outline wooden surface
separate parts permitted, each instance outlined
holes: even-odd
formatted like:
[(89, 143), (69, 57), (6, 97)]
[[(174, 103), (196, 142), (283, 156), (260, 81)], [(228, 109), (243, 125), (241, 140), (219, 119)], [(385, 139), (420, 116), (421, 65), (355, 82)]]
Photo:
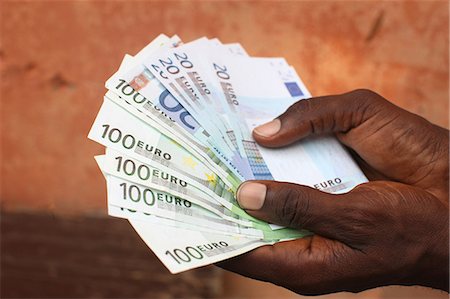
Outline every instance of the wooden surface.
[(113, 218), (80, 218), (70, 219), (41, 214), (29, 214), (1, 213), (1, 279), (0, 298), (210, 298), (219, 296), (223, 293), (221, 271), (212, 266), (174, 275), (166, 269), (138, 236), (126, 220)]
[[(125, 53), (133, 54), (160, 33), (179, 34), (185, 41), (203, 36), (218, 37), (225, 42), (241, 42), (252, 56), (283, 56), (294, 66), (313, 95), (334, 94), (361, 87), (373, 89), (401, 107), (417, 113), (442, 126), (448, 127), (449, 21), (448, 1), (162, 1), (0, 1), (1, 31), (0, 45), (1, 79), (0, 131), (1, 139), (1, 168), (0, 208), (9, 213), (24, 212), (69, 217), (83, 221), (91, 216), (106, 217), (106, 197), (104, 180), (92, 157), (103, 152), (104, 148), (86, 139), (87, 133), (102, 102), (105, 81), (116, 69)], [(223, 283), (228, 284), (227, 295), (234, 297), (289, 297), (293, 294), (276, 287), (227, 274)], [(427, 298), (437, 293), (410, 288), (383, 288), (354, 298)], [(164, 276), (165, 269), (149, 266), (152, 272), (173, 283), (171, 276)], [(15, 241), (18, 245), (30, 242), (18, 232)], [(78, 294), (75, 287), (67, 285), (67, 296)], [(131, 285), (122, 295), (138, 296)], [(112, 254), (113, 247), (107, 247), (105, 255)], [(17, 283), (20, 275), (16, 267), (15, 277)], [(148, 254), (141, 245), (142, 256)], [(127, 228), (112, 226), (120, 231)], [(2, 254), (10, 254), (7, 247)], [(101, 260), (100, 255), (91, 259)], [(334, 298), (346, 298), (339, 294)], [(45, 237), (45, 229), (40, 234)]]
[[(292, 292), (270, 284), (244, 278), (212, 266), (205, 267), (172, 276), (137, 235), (126, 220), (111, 218), (81, 217), (71, 218), (40, 214), (7, 213), (3, 212), (0, 218), (0, 298), (173, 298), (304, 298)], [(317, 297), (327, 299), (353, 299), (412, 298), (441, 299), (449, 297), (441, 292), (418, 287), (410, 288), (391, 287), (371, 290), (359, 294), (341, 293)]]

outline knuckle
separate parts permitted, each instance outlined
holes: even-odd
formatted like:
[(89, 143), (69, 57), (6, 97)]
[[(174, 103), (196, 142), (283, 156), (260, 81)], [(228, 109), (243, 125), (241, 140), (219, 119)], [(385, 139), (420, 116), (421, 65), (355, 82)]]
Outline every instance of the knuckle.
[(309, 127), (309, 131), (314, 134), (315, 133), (321, 133), (324, 129), (324, 120), (320, 117), (315, 117), (321, 109), (320, 100), (317, 98), (311, 98), (307, 99), (301, 100), (291, 106), (282, 116), (285, 121), (294, 123), (300, 126), (304, 126)]
[(338, 208), (341, 219), (340, 224), (339, 223), (341, 230), (346, 232), (341, 237), (347, 244), (351, 244), (352, 247), (361, 249), (366, 247), (368, 242), (367, 236), (374, 233), (374, 227), (379, 226), (380, 218), (380, 207), (376, 202), (377, 192), (370, 188), (362, 186), (353, 190), (346, 195), (347, 197), (345, 200), (338, 204)]
[(306, 99), (298, 101), (289, 107), (284, 114), (286, 115), (298, 117), (300, 115), (307, 113), (312, 110), (312, 104), (313, 106), (311, 99)]
[(366, 110), (371, 109), (375, 107), (382, 106), (386, 101), (384, 98), (377, 93), (371, 90), (367, 89), (357, 89), (349, 93), (350, 97), (349, 98), (352, 104), (356, 106), (357, 110), (365, 111)]
[(378, 191), (373, 187), (366, 187), (363, 185), (353, 190), (349, 193), (354, 196), (352, 202), (347, 208), (347, 214), (354, 220), (360, 222), (371, 222), (372, 215), (377, 211), (378, 207), (376, 203), (376, 199), (379, 195)]
[(289, 227), (299, 228), (303, 226), (308, 220), (309, 211), (310, 207), (310, 200), (306, 193), (294, 187), (288, 187), (283, 190), (279, 196), (281, 197), (277, 200), (278, 204), (276, 211), (276, 216), (280, 223)]
[(370, 110), (383, 104), (384, 100), (380, 95), (373, 91), (366, 89), (359, 89), (352, 92), (351, 93), (351, 98), (353, 102), (357, 107), (359, 111), (366, 112), (364, 111)]
[(376, 100), (380, 98), (380, 95), (373, 91), (369, 89), (357, 89), (350, 92), (350, 94), (356, 98), (360, 99), (361, 100), (365, 99), (373, 101), (374, 100)]
[(366, 186), (362, 185), (353, 191), (356, 199), (350, 206), (347, 214), (353, 221), (359, 229), (368, 229), (380, 223), (383, 223), (392, 225), (396, 222), (397, 216), (397, 212), (401, 204), (401, 200), (397, 194), (398, 190), (390, 188), (381, 182), (373, 182)]

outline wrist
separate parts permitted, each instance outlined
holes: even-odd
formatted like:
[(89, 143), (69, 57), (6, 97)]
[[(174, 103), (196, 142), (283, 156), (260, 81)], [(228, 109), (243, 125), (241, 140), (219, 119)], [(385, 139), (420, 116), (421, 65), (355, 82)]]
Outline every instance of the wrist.
[(447, 292), (449, 291), (449, 227), (448, 206), (447, 210), (443, 211), (441, 219), (435, 218), (437, 226), (431, 226), (430, 232), (426, 240), (420, 240), (425, 246), (423, 253), (416, 263), (414, 272), (410, 283), (443, 290)]

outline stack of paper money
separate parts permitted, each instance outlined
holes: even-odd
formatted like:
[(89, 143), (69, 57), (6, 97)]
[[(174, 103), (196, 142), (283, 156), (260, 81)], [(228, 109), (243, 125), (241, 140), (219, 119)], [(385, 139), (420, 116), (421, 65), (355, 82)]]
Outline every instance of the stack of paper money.
[(308, 233), (266, 223), (250, 216), (241, 209), (235, 199), (236, 190), (243, 181), (252, 179), (288, 181), (311, 186), (329, 192), (344, 192), (367, 180), (343, 147), (332, 137), (310, 139), (281, 149), (262, 148), (254, 142), (251, 132), (254, 127), (273, 119), (298, 100), (311, 97), (293, 67), (282, 58), (250, 57), (239, 43), (223, 44), (217, 39), (202, 38), (183, 44), (177, 35), (170, 38), (161, 34), (134, 57), (126, 54), (119, 69), (106, 83), (107, 91), (101, 108), (89, 134), (89, 138), (105, 146), (106, 154), (95, 158), (107, 181), (108, 211), (110, 215), (128, 219), (141, 237), (170, 271), (176, 273), (223, 260), (249, 251), (257, 247), (302, 237)]

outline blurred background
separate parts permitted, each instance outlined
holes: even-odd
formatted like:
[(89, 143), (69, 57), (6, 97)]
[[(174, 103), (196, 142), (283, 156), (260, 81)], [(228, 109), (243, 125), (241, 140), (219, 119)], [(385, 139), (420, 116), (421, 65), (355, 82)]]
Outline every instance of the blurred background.
[[(118, 67), (125, 53), (134, 54), (159, 34), (178, 34), (185, 42), (202, 36), (217, 37), (224, 42), (240, 42), (253, 56), (283, 56), (295, 67), (313, 95), (340, 93), (362, 87), (374, 90), (398, 105), (420, 115), (441, 126), (448, 128), (449, 92), (449, 7), (448, 1), (357, 1), (232, 1), (2, 1), (0, 50), (1, 72), (1, 298), (98, 298), (102, 297), (165, 298), (295, 298), (299, 296), (273, 285), (244, 278), (210, 266), (177, 275), (171, 275), (137, 236), (127, 221), (106, 216), (105, 182), (92, 156), (103, 153), (103, 147), (87, 139), (87, 133), (102, 102), (105, 81)], [(355, 294), (342, 293), (319, 298), (448, 298), (447, 294), (418, 287), (386, 287)]]

